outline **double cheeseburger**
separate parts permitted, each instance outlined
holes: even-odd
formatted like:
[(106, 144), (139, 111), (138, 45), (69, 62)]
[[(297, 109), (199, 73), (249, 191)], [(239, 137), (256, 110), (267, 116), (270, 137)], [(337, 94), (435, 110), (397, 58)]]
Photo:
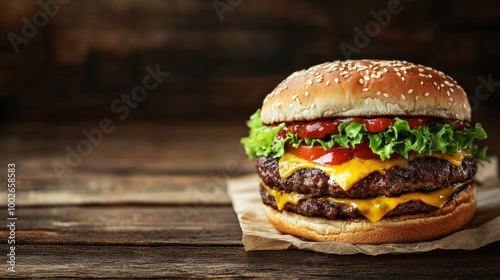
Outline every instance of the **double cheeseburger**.
[(476, 160), (485, 158), (486, 149), (478, 149), (473, 140), (486, 138), (486, 134), (480, 124), (471, 125), (471, 109), (465, 91), (452, 78), (431, 68), (402, 61), (364, 60), (349, 60), (321, 64), (292, 74), (282, 82), (264, 99), (262, 107), (246, 122), (250, 129), (249, 136), (241, 139), (249, 158), (257, 158), (257, 170), (260, 180), (260, 193), (268, 219), (279, 231), (313, 241), (332, 241), (375, 244), (398, 242), (414, 242), (434, 239), (457, 231), (469, 222), (474, 214), (476, 202), (476, 187), (473, 178), (477, 170)]

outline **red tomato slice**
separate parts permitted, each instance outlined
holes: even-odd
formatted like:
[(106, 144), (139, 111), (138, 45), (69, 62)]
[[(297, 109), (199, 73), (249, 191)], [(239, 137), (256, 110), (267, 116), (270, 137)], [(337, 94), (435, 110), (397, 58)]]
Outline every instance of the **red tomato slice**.
[(287, 132), (286, 128), (281, 129), (278, 133), (278, 138), (280, 139), (284, 139), (286, 136)]
[(427, 125), (430, 119), (428, 118), (409, 118), (405, 119), (408, 123), (410, 127), (411, 128), (413, 129), (414, 128)]
[(352, 152), (349, 148), (337, 147), (328, 150), (324, 150), (321, 146), (315, 146), (311, 147), (306, 145), (300, 145), (298, 148), (288, 147), (288, 151), (299, 157), (321, 165), (336, 165), (341, 164), (348, 161), (352, 158)]
[(306, 138), (311, 138), (320, 139), (325, 137), (329, 135), (337, 134), (339, 125), (345, 122), (352, 122), (363, 123), (363, 118), (340, 118), (332, 121), (315, 121), (303, 123), (299, 122), (290, 124), (288, 127), (288, 130), (293, 133), (297, 134), (298, 137), (303, 139)]
[(374, 153), (369, 146), (369, 142), (367, 141), (356, 145), (354, 149), (354, 154), (353, 152), (354, 157), (362, 159), (380, 159), (380, 156)]
[(297, 135), (302, 138), (323, 138), (328, 135), (337, 134), (338, 132), (338, 127), (341, 122), (335, 121), (317, 121), (297, 126)]
[(374, 153), (369, 146), (369, 142), (364, 142), (355, 146), (355, 148), (353, 149), (341, 147), (335, 147), (331, 149), (325, 150), (320, 146), (315, 146), (311, 147), (306, 145), (300, 145), (297, 149), (291, 146), (287, 146), (287, 151), (292, 153), (297, 156), (301, 158), (318, 164), (325, 165), (338, 165), (346, 162), (352, 159), (353, 157), (361, 159), (380, 159), (380, 156)]
[(455, 121), (452, 126), (452, 129), (455, 130), (462, 130), (466, 128), (466, 123), (463, 121)]
[(395, 119), (383, 118), (375, 118), (373, 119), (365, 119), (364, 122), (368, 131), (372, 133), (382, 132), (383, 131), (387, 130), (389, 126), (393, 125), (395, 123)]

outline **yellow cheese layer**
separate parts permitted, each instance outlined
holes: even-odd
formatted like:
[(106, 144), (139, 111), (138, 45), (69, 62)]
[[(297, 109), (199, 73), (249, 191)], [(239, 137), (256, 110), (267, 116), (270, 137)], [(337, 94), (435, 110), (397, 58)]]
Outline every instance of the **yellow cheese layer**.
[(282, 210), (284, 207), (286, 203), (290, 203), (294, 205), (297, 205), (299, 201), (305, 198), (309, 198), (311, 196), (304, 194), (302, 194), (295, 192), (288, 193), (280, 190), (276, 188), (271, 188), (267, 186), (266, 186), (261, 182), (265, 187), (269, 193), (273, 196), (277, 206), (278, 210)]
[[(315, 168), (321, 170), (330, 176), (330, 179), (337, 183), (345, 192), (349, 189), (357, 182), (371, 173), (377, 171), (383, 174), (387, 170), (394, 166), (398, 166), (405, 167), (410, 159), (390, 159), (383, 161), (375, 159), (362, 159), (354, 158), (342, 164), (327, 166), (314, 163), (296, 156), (290, 153), (285, 153), (281, 158), (279, 162), (279, 173), (282, 178), (286, 178), (292, 175), (297, 170), (305, 168)], [(428, 156), (430, 156), (447, 160), (452, 164), (456, 166), (460, 166), (463, 158), (466, 154), (465, 152), (458, 152), (453, 155), (449, 155), (435, 152)]]
[[(377, 222), (386, 214), (401, 204), (411, 201), (421, 201), (427, 204), (440, 208), (447, 202), (456, 191), (468, 183), (469, 182), (456, 186), (448, 187), (440, 190), (424, 193), (410, 193), (397, 197), (388, 197), (382, 196), (374, 198), (358, 199), (323, 197), (319, 199), (322, 201), (329, 201), (335, 204), (345, 204), (356, 208), (360, 213), (373, 222)], [(277, 189), (265, 186), (268, 191), (274, 198), (276, 202), (278, 210), (282, 210), (286, 203), (290, 203), (296, 205), (300, 200), (311, 197), (309, 195), (301, 194), (295, 192), (287, 193)]]

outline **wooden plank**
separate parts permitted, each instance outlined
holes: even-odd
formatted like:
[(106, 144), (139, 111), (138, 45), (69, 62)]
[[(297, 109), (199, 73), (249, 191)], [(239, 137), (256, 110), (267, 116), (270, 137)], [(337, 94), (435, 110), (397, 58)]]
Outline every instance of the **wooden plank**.
[[(79, 143), (87, 140), (81, 131), (95, 129), (92, 124), (84, 123), (68, 126), (39, 126), (28, 124), (5, 127), (0, 140), (0, 168), (10, 162), (16, 163), (16, 175), (19, 205), (27, 206), (42, 205), (67, 205), (123, 203), (162, 204), (204, 202), (202, 203), (228, 204), (229, 200), (226, 194), (226, 180), (231, 177), (255, 171), (254, 162), (247, 160), (238, 139), (246, 133), (245, 125), (191, 123), (183, 124), (159, 124), (127, 123), (103, 137), (102, 143), (94, 147), (90, 154), (81, 158), (80, 164), (70, 165), (75, 159), (75, 154), (70, 155), (67, 148), (75, 150)], [(60, 164), (69, 170), (57, 174), (54, 169), (54, 163)], [(0, 189), (0, 196), (6, 195), (6, 189)]]
[(500, 273), (500, 257), (497, 252), (500, 248), (499, 242), (474, 251), (436, 251), (418, 254), (369, 256), (361, 255), (338, 256), (299, 250), (265, 251), (245, 252), (242, 247), (213, 246), (76, 246), (50, 245), (19, 245), (16, 266), (17, 273), (12, 273), (2, 270), (0, 276), (14, 278), (56, 278), (60, 277), (77, 278), (144, 278), (229, 277), (233, 278), (248, 277), (285, 277), (294, 279), (314, 276), (318, 278), (357, 278), (361, 279), (400, 278), (434, 279), (443, 277), (453, 279), (497, 278)]
[[(183, 244), (204, 245), (211, 244), (241, 246), (241, 232), (236, 215), (230, 206), (213, 206), (201, 202), (168, 206), (133, 206), (123, 205), (90, 207), (38, 207), (28, 208), (18, 207), (16, 212), (19, 226), (16, 230), (17, 242), (23, 244), (76, 244), (99, 245), (152, 245)], [(7, 240), (7, 231), (4, 227), (0, 233), (0, 238)]]
[[(231, 204), (226, 191), (226, 181), (231, 175), (221, 172), (211, 172), (207, 175), (159, 175), (127, 174), (121, 175), (93, 173), (82, 171), (72, 175), (60, 183), (50, 172), (48, 176), (36, 175), (35, 176), (23, 173), (17, 175), (17, 202), (20, 207), (35, 206), (68, 205), (123, 204), (196, 204), (200, 203), (209, 204)], [(0, 189), (0, 197), (6, 197), (7, 189)], [(0, 205), (5, 205), (6, 201), (1, 201)]]
[(171, 173), (202, 173), (206, 176), (209, 171), (229, 171), (233, 172), (237, 169), (244, 171), (254, 170), (253, 163), (247, 160), (239, 140), (248, 133), (244, 123), (237, 124), (191, 123), (178, 124), (140, 123), (133, 122), (129, 123), (114, 121), (115, 130), (108, 134), (103, 134), (102, 141), (97, 145), (93, 145), (91, 151), (86, 155), (81, 156), (81, 160), (77, 160), (79, 143), (88, 142), (82, 130), (91, 131), (99, 128), (99, 121), (68, 125), (54, 126), (29, 123), (4, 127), (1, 131), (0, 144), (1, 163), (11, 161), (18, 163), (19, 171), (34, 174), (54, 172), (53, 163), (57, 162), (71, 169), (71, 173), (75, 170), (92, 170), (98, 172), (116, 172), (122, 174), (136, 172)]

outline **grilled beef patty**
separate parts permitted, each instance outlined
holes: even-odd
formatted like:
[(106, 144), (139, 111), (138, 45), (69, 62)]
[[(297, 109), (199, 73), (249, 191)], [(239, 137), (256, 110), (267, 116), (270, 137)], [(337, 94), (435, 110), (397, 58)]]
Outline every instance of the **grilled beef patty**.
[[(343, 204), (337, 204), (327, 201), (322, 201), (321, 198), (306, 198), (299, 201), (296, 205), (289, 203), (286, 204), (282, 210), (293, 212), (306, 216), (323, 217), (330, 219), (343, 219), (364, 217), (355, 207)], [(429, 205), (421, 201), (410, 201), (399, 205), (384, 216), (385, 217), (422, 213), (430, 213), (435, 211), (440, 208)], [(274, 198), (261, 183), (260, 189), (260, 193), (263, 203), (276, 209), (277, 209), (276, 203)], [(472, 186), (470, 184), (460, 191)]]
[(329, 178), (327, 174), (318, 169), (312, 169), (308, 168), (295, 171), (291, 176), (285, 179), (280, 177), (278, 168), (279, 158), (261, 157), (257, 163), (257, 173), (265, 184), (270, 187), (276, 187), (288, 192), (294, 191), (299, 193), (308, 194), (314, 197), (328, 196), (340, 198), (350, 197), (351, 198), (360, 198), (375, 197), (384, 195), (389, 197), (403, 195), (401, 194), (421, 191), (425, 192), (440, 189), (458, 183), (470, 180), (477, 171), (477, 165), (474, 159), (470, 158), (464, 158), (460, 167), (456, 167), (446, 160), (432, 157), (418, 157), (411, 160), (405, 168), (397, 166), (392, 167), (383, 174), (379, 172), (373, 172), (353, 185), (349, 190), (345, 191)]

